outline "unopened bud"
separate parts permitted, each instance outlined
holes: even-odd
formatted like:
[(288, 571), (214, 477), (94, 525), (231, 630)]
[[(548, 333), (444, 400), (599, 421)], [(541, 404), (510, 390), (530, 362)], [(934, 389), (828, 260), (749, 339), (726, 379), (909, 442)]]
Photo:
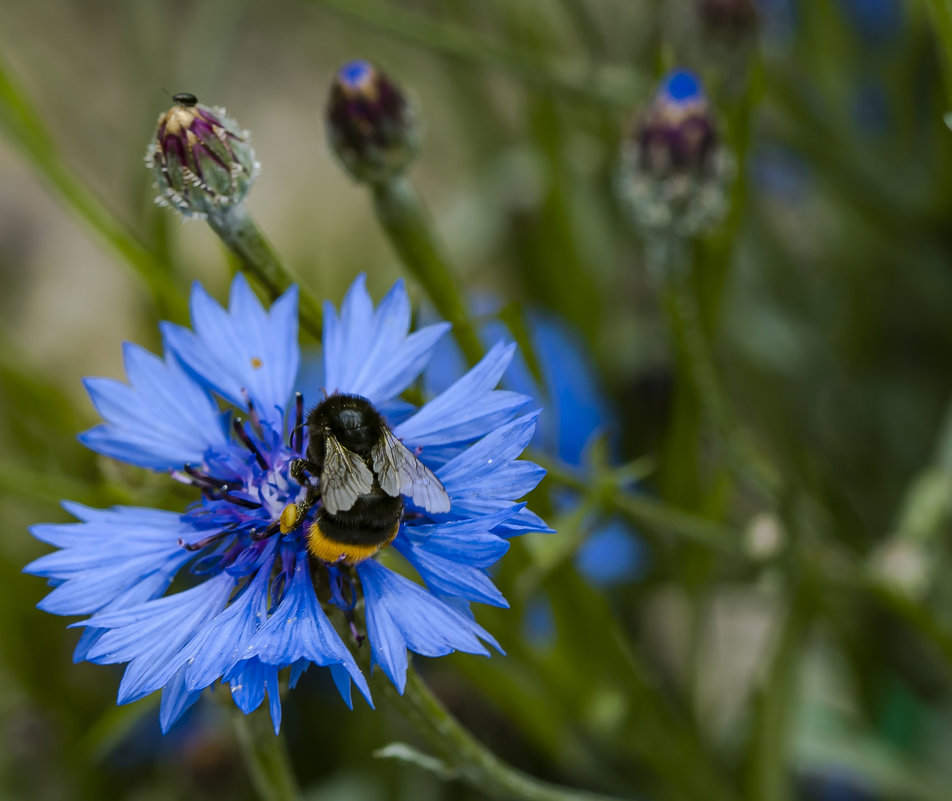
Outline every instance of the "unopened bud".
[(687, 71), (672, 73), (663, 84), (641, 122), (638, 132), (641, 167), (657, 177), (664, 177), (680, 172), (701, 174), (708, 170), (717, 141), (716, 131), (707, 99), (696, 77)]
[(732, 172), (729, 159), (719, 144), (714, 116), (698, 79), (689, 71), (675, 71), (663, 81), (651, 104), (641, 116), (623, 146), (618, 182), (619, 193), (637, 227), (654, 232), (666, 231), (685, 236), (693, 235), (721, 218), (726, 208), (726, 184)]
[(400, 88), (375, 66), (364, 60), (356, 60), (344, 64), (338, 71), (332, 85), (326, 111), (326, 128), (331, 147), (343, 166), (355, 180), (368, 183), (380, 183), (401, 174), (416, 156), (419, 148), (420, 134), (415, 111)]
[(226, 116), (224, 110), (200, 105), (194, 95), (182, 93), (172, 96), (176, 104), (159, 117), (155, 141), (148, 148), (146, 162), (154, 171), (159, 194), (155, 201), (160, 205), (169, 205), (184, 215), (200, 218), (241, 203), (257, 175), (258, 169), (247, 131), (241, 130), (235, 121)]
[(758, 15), (755, 0), (697, 0), (698, 13), (706, 29), (712, 33), (731, 37), (744, 34), (756, 28)]

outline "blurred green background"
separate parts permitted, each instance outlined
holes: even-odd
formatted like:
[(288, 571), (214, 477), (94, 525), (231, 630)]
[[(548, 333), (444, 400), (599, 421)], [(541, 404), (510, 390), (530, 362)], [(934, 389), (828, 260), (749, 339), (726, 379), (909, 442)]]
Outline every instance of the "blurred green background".
[[(160, 478), (110, 463), (80, 448), (75, 435), (96, 421), (80, 384), (83, 375), (121, 376), (120, 341), (159, 348), (157, 320), (186, 322), (185, 299), (193, 278), (223, 298), (233, 266), (209, 228), (156, 208), (143, 154), (170, 92), (190, 91), (250, 128), (262, 172), (246, 204), (304, 286), (336, 303), (361, 270), (377, 299), (403, 273), (376, 221), (366, 190), (351, 183), (327, 152), (321, 115), (334, 68), (349, 58), (370, 58), (411, 91), (426, 123), (425, 147), (412, 172), (468, 293), (494, 293), (521, 319), (526, 309), (547, 310), (576, 330), (617, 416), (612, 447), (621, 462), (652, 457), (644, 488), (667, 515), (627, 509), (646, 547), (641, 569), (607, 588), (584, 579), (572, 552), (607, 511), (625, 511), (626, 502), (595, 490), (562, 515), (554, 512), (550, 478), (530, 501), (560, 533), (517, 540), (496, 576), (513, 609), (476, 612), (509, 655), (421, 660), (428, 682), (458, 717), (499, 756), (540, 778), (630, 798), (768, 800), (952, 799), (952, 593), (949, 589), (952, 481), (952, 134), (942, 122), (949, 95), (927, 3), (886, 0), (763, 0), (757, 29), (706, 24), (694, 0), (353, 0), (270, 2), (39, 2), (0, 5), (0, 500), (4, 530), (0, 552), (0, 799), (180, 799), (253, 797), (225, 708), (209, 698), (163, 739), (152, 700), (115, 708), (119, 669), (71, 663), (77, 632), (34, 608), (46, 588), (20, 568), (48, 549), (28, 536), (32, 522), (67, 520), (58, 499), (181, 508), (188, 499)], [(690, 281), (731, 413), (781, 485), (772, 499), (747, 486), (704, 417), (684, 360), (678, 360), (658, 288), (646, 276), (642, 246), (612, 191), (620, 141), (664, 72), (680, 65), (701, 75), (737, 168), (728, 218), (693, 247)], [(372, 753), (396, 740), (426, 747), (391, 708), (346, 710), (314, 669), (285, 702), (285, 729), (299, 781), (312, 799), (479, 798), (477, 791)], [(170, 291), (157, 298), (129, 264), (149, 258)], [(713, 527), (719, 546), (685, 536), (678, 513)], [(526, 610), (543, 610), (542, 633)]]

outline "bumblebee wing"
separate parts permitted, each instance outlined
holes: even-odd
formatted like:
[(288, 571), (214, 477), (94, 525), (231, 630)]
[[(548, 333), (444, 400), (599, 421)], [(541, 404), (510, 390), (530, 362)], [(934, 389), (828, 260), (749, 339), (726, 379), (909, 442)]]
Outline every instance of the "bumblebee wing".
[(449, 512), (451, 504), (449, 497), (439, 479), (411, 452), (396, 437), (389, 429), (385, 428), (384, 434), (371, 450), (372, 463), (381, 489), (391, 496), (403, 495), (409, 497), (415, 505), (430, 512)]
[(329, 513), (334, 514), (352, 508), (358, 497), (371, 491), (373, 486), (373, 474), (359, 455), (342, 446), (336, 438), (326, 434), (324, 462), (320, 477), (320, 489), (323, 506)]

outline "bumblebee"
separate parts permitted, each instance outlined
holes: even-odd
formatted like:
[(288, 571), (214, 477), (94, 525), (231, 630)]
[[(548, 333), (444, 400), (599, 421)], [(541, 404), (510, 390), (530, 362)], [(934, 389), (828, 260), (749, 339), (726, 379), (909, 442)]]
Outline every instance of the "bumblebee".
[(290, 515), (296, 523), (318, 499), (322, 502), (315, 520), (308, 528), (307, 543), (310, 553), (320, 560), (331, 563), (356, 564), (372, 556), (396, 538), (406, 495), (415, 506), (432, 513), (448, 512), (451, 506), (449, 496), (439, 480), (392, 432), (381, 415), (367, 399), (358, 395), (333, 394), (308, 412), (305, 423), (309, 438), (304, 458), (292, 462), (291, 475), (308, 490), (307, 498)]

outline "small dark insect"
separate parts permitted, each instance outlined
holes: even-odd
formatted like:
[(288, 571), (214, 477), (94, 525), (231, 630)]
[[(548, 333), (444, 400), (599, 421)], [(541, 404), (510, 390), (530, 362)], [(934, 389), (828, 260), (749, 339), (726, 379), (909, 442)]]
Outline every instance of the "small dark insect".
[(177, 93), (172, 96), (172, 100), (177, 104), (190, 107), (190, 106), (194, 106), (198, 103), (198, 99), (194, 94), (188, 93)]
[[(330, 396), (309, 411), (306, 421), (309, 438), (305, 458), (292, 463), (291, 475), (308, 489), (307, 499), (291, 513), (298, 522), (308, 508), (320, 498), (322, 505), (307, 533), (308, 549), (315, 557), (329, 563), (355, 564), (370, 557), (393, 540), (397, 534), (406, 496), (418, 507), (433, 513), (448, 512), (451, 504), (446, 490), (433, 473), (397, 439), (380, 414), (367, 399), (356, 395), (336, 394)], [(316, 486), (308, 479), (308, 473), (319, 480)]]

